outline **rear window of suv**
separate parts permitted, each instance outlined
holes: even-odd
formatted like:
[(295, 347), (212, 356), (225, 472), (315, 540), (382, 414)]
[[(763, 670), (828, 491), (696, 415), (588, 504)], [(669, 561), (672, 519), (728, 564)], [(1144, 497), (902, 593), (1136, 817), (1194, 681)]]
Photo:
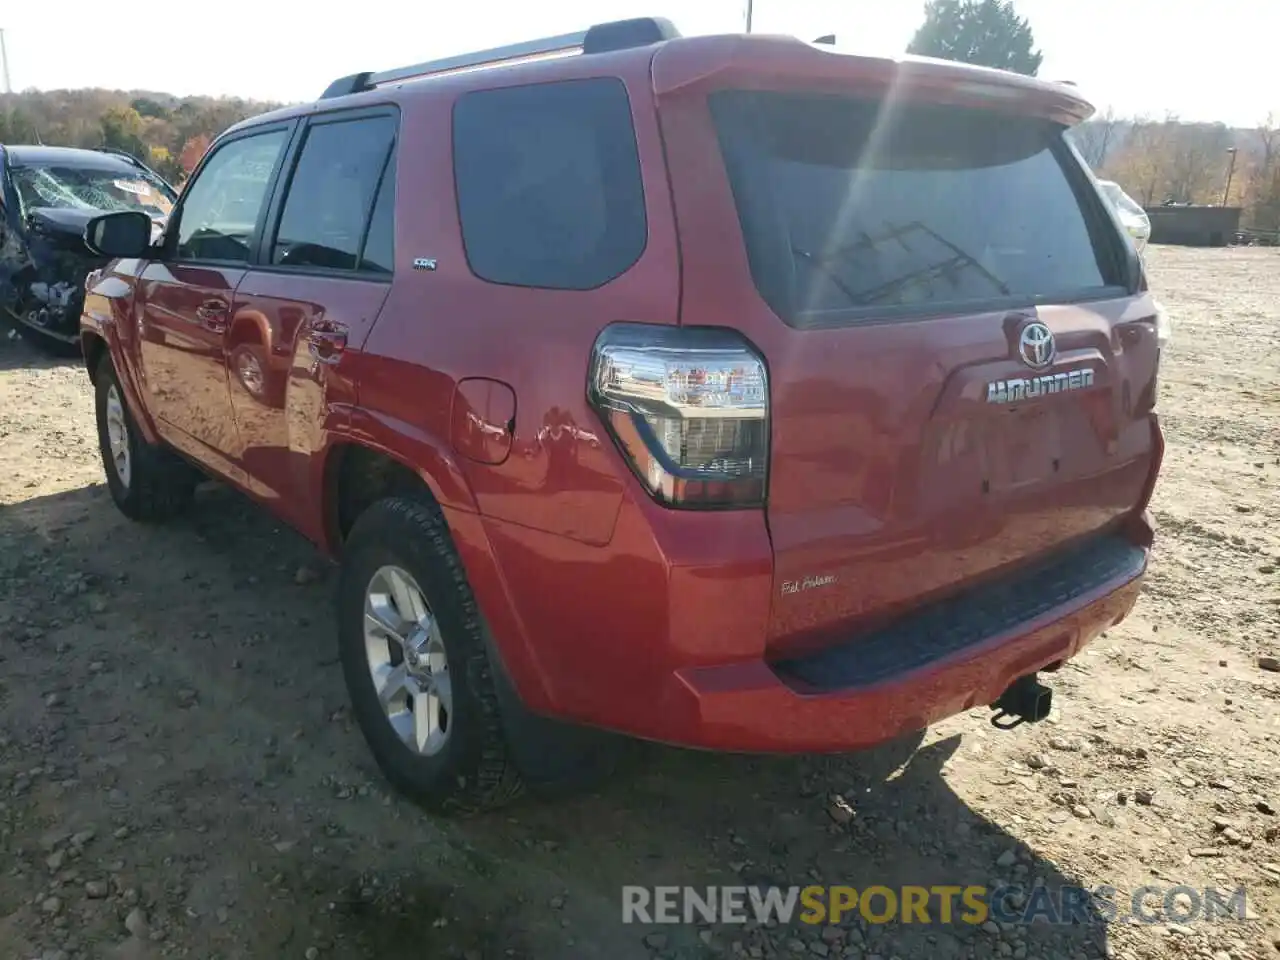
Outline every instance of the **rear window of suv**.
[(711, 95), (710, 104), (740, 218), (753, 276), (762, 296), (786, 323), (799, 326), (1090, 299), (1120, 294), (1126, 287), (1124, 262), (1099, 215), (1084, 206), (1083, 175), (1063, 138), (1063, 128), (1046, 121), (966, 108), (771, 91), (726, 91)]
[(646, 245), (647, 229), (639, 159), (629, 100), (624, 84), (615, 77), (555, 82), (471, 92), (460, 97), (453, 110), (454, 171), (465, 252), (473, 274), (492, 283), (576, 291), (595, 288), (621, 275), (637, 261)]

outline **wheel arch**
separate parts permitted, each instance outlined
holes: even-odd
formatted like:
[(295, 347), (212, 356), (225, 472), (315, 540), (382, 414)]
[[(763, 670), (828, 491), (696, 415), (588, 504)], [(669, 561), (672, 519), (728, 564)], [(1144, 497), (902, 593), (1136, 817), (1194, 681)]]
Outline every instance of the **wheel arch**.
[(102, 359), (108, 352), (109, 348), (105, 337), (94, 331), (81, 331), (81, 345), (83, 362), (90, 381), (96, 385), (97, 372)]
[(131, 414), (144, 439), (151, 444), (158, 444), (160, 440), (149, 412), (142, 402), (134, 375), (110, 325), (81, 329), (80, 338), (82, 358), (91, 383), (96, 384), (98, 371), (104, 358), (110, 357)]
[(553, 699), (550, 686), (512, 599), (474, 502), (450, 455), (436, 448), (434, 470), (413, 464), (393, 448), (361, 438), (345, 436), (334, 440), (327, 449), (323, 472), (324, 545), (332, 555), (339, 557), (352, 524), (364, 509), (385, 496), (412, 496), (428, 498), (441, 512), (451, 541), (485, 621), (497, 668), (506, 675), (524, 706), (534, 710), (550, 709)]
[(376, 501), (388, 496), (425, 496), (438, 506), (440, 502), (436, 487), (426, 475), (386, 449), (352, 439), (340, 439), (331, 444), (327, 450), (323, 472), (324, 531), (328, 546), (334, 554), (338, 554), (358, 516)]

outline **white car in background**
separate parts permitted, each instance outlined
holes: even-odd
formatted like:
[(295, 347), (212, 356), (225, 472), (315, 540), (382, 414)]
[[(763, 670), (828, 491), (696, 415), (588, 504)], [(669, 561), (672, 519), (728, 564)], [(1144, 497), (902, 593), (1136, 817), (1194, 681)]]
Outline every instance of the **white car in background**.
[(1149, 217), (1145, 210), (1114, 181), (1098, 180), (1098, 188), (1116, 212), (1123, 226), (1140, 254), (1144, 251), (1151, 234), (1151, 225)]
[[(1099, 190), (1116, 212), (1121, 224), (1132, 240), (1139, 255), (1143, 253), (1151, 234), (1150, 218), (1143, 208), (1114, 181), (1097, 180)], [(1157, 340), (1162, 348), (1172, 335), (1172, 324), (1165, 307), (1157, 299)]]

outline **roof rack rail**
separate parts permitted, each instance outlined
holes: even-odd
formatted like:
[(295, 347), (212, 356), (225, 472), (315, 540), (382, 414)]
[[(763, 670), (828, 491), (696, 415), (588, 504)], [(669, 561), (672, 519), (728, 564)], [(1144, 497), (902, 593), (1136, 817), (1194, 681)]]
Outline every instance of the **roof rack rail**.
[(681, 36), (670, 20), (658, 17), (646, 17), (597, 24), (584, 31), (552, 36), (435, 60), (379, 72), (362, 72), (336, 79), (323, 93), (320, 99), (328, 99), (371, 90), (377, 86), (425, 76), (573, 53), (592, 54), (645, 46)]

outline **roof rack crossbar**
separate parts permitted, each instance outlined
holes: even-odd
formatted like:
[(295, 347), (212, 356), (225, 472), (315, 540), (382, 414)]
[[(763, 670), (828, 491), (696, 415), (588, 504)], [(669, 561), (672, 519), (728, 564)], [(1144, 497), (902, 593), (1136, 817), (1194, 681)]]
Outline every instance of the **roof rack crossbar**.
[(431, 75), (516, 61), (522, 61), (578, 52), (593, 53), (645, 45), (679, 36), (679, 32), (666, 19), (649, 17), (599, 24), (587, 30), (563, 34), (506, 45), (374, 73), (364, 72), (336, 79), (323, 93), (321, 100), (370, 90), (380, 85)]
[(572, 52), (583, 48), (588, 31), (579, 31), (492, 48), (370, 74), (366, 82), (371, 87), (427, 75), (505, 62)]

